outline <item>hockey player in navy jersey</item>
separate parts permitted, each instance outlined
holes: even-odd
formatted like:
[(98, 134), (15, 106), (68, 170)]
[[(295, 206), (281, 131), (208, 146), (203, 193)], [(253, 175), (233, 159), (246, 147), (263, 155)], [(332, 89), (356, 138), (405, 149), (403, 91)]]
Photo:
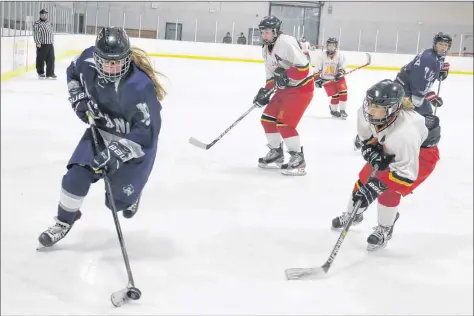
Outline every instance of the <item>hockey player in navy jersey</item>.
[[(90, 127), (86, 130), (67, 164), (67, 172), (63, 177), (55, 225), (49, 228), (39, 236), (40, 247), (50, 247), (66, 236), (75, 222), (81, 217), (81, 207), (91, 185), (101, 179), (105, 170), (110, 178), (112, 191), (117, 211), (122, 211), (124, 217), (131, 218), (136, 214), (141, 193), (148, 180), (154, 164), (161, 125), (161, 101), (166, 94), (157, 79), (158, 72), (154, 70), (145, 52), (139, 48), (131, 47), (128, 36), (123, 29), (114, 27), (104, 27), (97, 36), (95, 46), (85, 49), (79, 57), (71, 63), (67, 70), (67, 79), (69, 94), (69, 100), (75, 113), (83, 122), (88, 123), (87, 112), (93, 115), (101, 140), (102, 151), (95, 156), (93, 149), (93, 143)], [(106, 207), (111, 207), (106, 199)]]
[[(395, 82), (399, 83), (404, 88), (405, 96), (403, 101), (406, 107), (414, 107), (415, 111), (422, 115), (433, 114), (433, 107), (440, 107), (444, 104), (442, 98), (433, 91), (431, 89), (436, 80), (441, 81), (445, 80), (448, 76), (450, 65), (445, 60), (445, 56), (451, 47), (452, 41), (452, 37), (446, 33), (440, 32), (434, 36), (432, 48), (427, 49), (419, 54), (409, 63), (401, 68), (400, 72), (396, 76)], [(363, 146), (359, 136), (357, 135), (354, 141), (354, 149), (357, 150)]]
[(442, 81), (447, 78), (449, 70), (449, 63), (445, 63), (445, 57), (451, 46), (452, 42), (451, 36), (442, 32), (440, 32), (433, 37), (433, 47), (424, 51), (418, 55), (408, 64), (402, 67), (395, 80), (397, 83), (401, 84), (406, 94), (404, 102), (411, 102), (415, 107), (415, 111), (421, 114), (433, 114), (433, 106), (440, 107), (443, 105), (443, 101), (431, 88), (436, 80)]

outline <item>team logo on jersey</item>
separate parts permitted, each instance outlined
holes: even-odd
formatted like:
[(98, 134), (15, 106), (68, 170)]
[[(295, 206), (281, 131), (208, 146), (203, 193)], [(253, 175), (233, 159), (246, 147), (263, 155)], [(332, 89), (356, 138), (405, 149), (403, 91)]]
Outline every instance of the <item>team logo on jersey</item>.
[(131, 196), (135, 191), (133, 186), (134, 185), (130, 184), (123, 187), (123, 193), (127, 195), (127, 196)]

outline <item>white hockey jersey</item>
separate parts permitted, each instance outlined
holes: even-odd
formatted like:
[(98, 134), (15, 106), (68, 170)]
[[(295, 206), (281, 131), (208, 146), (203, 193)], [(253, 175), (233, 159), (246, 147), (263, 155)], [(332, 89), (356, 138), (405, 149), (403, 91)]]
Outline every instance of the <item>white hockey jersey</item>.
[(408, 187), (418, 178), (419, 168), (419, 157), (421, 146), (428, 136), (428, 129), (425, 124), (425, 118), (421, 115), (414, 111), (401, 110), (394, 122), (384, 129), (379, 129), (365, 120), (362, 106), (358, 111), (357, 125), (359, 138), (363, 141), (375, 136), (384, 147), (384, 152), (390, 155), (395, 155), (394, 159), (389, 165), (389, 172), (388, 179), (394, 182), (396, 186), (400, 185)]
[(327, 80), (333, 80), (335, 75), (341, 70), (346, 71), (346, 61), (345, 57), (341, 51), (336, 51), (334, 55), (328, 56), (326, 51), (320, 51), (317, 55), (314, 72), (316, 73), (320, 73), (320, 78)]
[(311, 46), (309, 42), (307, 41), (303, 42), (300, 42), (303, 53), (309, 53), (310, 47)]
[(263, 57), (265, 65), (267, 85), (265, 86), (268, 88), (273, 85), (274, 72), (276, 68), (280, 67), (286, 70), (289, 80), (288, 86), (293, 87), (307, 85), (313, 78), (312, 74), (313, 74), (307, 58), (300, 47), (298, 42), (294, 37), (284, 34), (280, 34), (274, 44), (270, 53), (267, 45), (263, 45)]

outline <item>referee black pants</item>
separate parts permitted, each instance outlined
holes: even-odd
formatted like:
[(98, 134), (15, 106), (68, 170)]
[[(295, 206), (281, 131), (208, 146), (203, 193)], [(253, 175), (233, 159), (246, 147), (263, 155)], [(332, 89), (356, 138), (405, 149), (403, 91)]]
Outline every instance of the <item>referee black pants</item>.
[(54, 50), (54, 46), (51, 44), (41, 44), (41, 47), (37, 47), (36, 58), (36, 68), (38, 75), (45, 74), (44, 67), (45, 62), (46, 64), (46, 77), (48, 77), (54, 75), (55, 57)]

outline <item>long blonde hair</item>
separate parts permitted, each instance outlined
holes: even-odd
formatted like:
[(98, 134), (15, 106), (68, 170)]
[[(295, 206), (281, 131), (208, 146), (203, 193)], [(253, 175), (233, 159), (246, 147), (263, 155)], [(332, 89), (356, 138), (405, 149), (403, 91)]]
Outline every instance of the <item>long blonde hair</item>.
[(410, 98), (408, 97), (404, 97), (402, 100), (402, 109), (407, 111), (412, 110), (415, 108), (415, 107)]
[(153, 82), (158, 100), (162, 101), (166, 95), (166, 91), (165, 90), (158, 80), (157, 76), (164, 76), (163, 74), (155, 70), (150, 59), (147, 54), (144, 50), (137, 47), (131, 47), (132, 56), (132, 61), (143, 71), (148, 75)]

